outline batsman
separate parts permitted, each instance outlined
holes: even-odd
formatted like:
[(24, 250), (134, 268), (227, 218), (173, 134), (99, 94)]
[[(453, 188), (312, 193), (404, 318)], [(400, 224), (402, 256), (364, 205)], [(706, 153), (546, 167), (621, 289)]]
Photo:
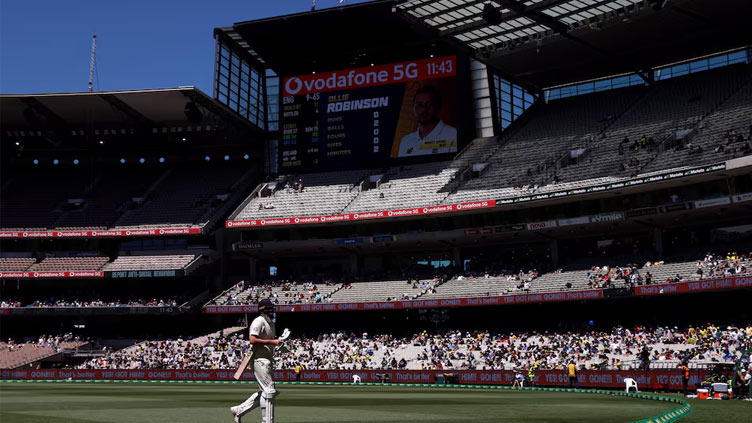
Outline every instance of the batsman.
[(262, 299), (258, 305), (259, 316), (254, 319), (250, 326), (250, 334), (249, 339), (251, 346), (251, 352), (244, 359), (234, 376), (238, 381), (247, 367), (252, 366), (253, 372), (260, 389), (241, 404), (230, 408), (235, 422), (240, 423), (242, 417), (252, 410), (261, 406), (261, 423), (274, 423), (274, 404), (275, 398), (278, 394), (273, 379), (274, 348), (284, 342), (290, 335), (290, 331), (286, 328), (280, 337), (276, 339), (274, 315), (274, 303), (268, 299)]

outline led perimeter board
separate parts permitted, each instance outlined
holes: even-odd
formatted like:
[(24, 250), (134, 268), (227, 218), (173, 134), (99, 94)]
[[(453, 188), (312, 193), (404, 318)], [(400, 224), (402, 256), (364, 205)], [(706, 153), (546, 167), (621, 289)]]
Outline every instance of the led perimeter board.
[(457, 65), (456, 56), (441, 57), (289, 77), (283, 79), (282, 90), (281, 139), (279, 147), (279, 172), (323, 170), (350, 167), (380, 166), (392, 159), (403, 159), (456, 153), (458, 144), (457, 85), (456, 79)]

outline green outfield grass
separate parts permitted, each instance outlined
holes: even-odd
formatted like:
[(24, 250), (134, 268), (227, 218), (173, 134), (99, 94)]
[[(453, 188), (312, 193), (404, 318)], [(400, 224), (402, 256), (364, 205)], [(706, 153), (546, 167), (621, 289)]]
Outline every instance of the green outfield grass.
[[(416, 422), (420, 421), (517, 422), (625, 422), (653, 416), (677, 406), (671, 403), (605, 395), (564, 392), (372, 386), (281, 385), (277, 405), (276, 421), (280, 423), (303, 422)], [(255, 385), (217, 384), (44, 383), (0, 383), (0, 421), (7, 423), (31, 422), (38, 423), (130, 422), (137, 423), (164, 422), (232, 422), (229, 406), (240, 403), (255, 389)], [(752, 402), (695, 401), (695, 412), (681, 422), (743, 422), (752, 414)], [(258, 410), (243, 418), (246, 423), (261, 421)]]

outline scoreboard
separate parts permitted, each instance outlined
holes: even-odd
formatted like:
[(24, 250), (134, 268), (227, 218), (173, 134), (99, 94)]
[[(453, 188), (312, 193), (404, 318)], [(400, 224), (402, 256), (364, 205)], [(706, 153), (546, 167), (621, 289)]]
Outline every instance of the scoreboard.
[(361, 166), (379, 166), (391, 159), (457, 152), (456, 57), (450, 56), (283, 78), (281, 121), (280, 160), (280, 172)]

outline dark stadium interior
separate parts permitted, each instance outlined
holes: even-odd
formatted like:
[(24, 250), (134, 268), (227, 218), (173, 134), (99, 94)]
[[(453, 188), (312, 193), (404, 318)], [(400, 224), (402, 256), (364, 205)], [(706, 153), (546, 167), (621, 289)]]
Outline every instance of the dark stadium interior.
[[(455, 52), (443, 39), (432, 35), (417, 25), (410, 25), (400, 16), (391, 12), (395, 2), (391, 0), (380, 0), (356, 5), (346, 5), (334, 11), (321, 11), (236, 23), (231, 27), (218, 29), (214, 32), (236, 32), (253, 47), (260, 57), (281, 75), (291, 75), (355, 67), (368, 66), (372, 63), (386, 63), (414, 58), (416, 54), (425, 54), (425, 49), (430, 46), (430, 53), (439, 56)], [(301, 37), (301, 34), (315, 34), (315, 37)], [(335, 43), (336, 49), (330, 48)]]

